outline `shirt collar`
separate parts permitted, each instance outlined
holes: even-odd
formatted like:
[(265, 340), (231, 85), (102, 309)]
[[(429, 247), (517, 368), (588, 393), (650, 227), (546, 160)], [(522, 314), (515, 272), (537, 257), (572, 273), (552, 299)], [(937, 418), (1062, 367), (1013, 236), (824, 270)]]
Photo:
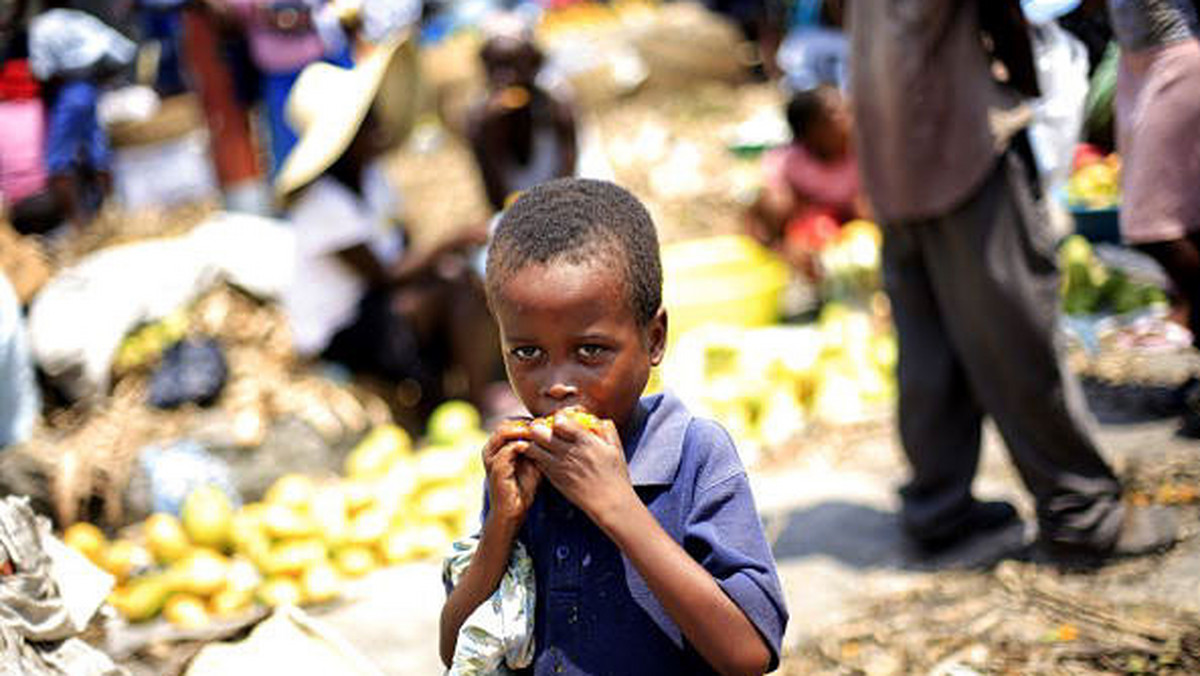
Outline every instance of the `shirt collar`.
[(674, 394), (664, 393), (641, 398), (637, 417), (640, 423), (630, 442), (626, 444), (629, 474), (633, 486), (666, 485), (673, 483), (681, 461), (684, 437), (692, 417), (683, 404)]

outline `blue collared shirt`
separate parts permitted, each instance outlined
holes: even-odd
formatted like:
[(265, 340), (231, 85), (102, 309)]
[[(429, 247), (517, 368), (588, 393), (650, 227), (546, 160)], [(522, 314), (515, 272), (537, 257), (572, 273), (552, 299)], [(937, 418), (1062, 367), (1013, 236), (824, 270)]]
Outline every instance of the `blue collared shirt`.
[[(533, 558), (537, 589), (535, 619), (536, 656), (529, 673), (538, 675), (565, 674), (685, 674), (689, 676), (716, 673), (687, 641), (630, 562), (597, 526), (544, 481), (518, 537)], [(716, 422), (693, 417), (678, 398), (666, 393), (641, 399), (636, 428), (624, 442), (633, 487), (665, 531), (701, 564), (753, 623), (771, 650), (771, 669), (777, 667), (787, 614), (775, 564), (756, 510), (746, 474), (731, 438)]]

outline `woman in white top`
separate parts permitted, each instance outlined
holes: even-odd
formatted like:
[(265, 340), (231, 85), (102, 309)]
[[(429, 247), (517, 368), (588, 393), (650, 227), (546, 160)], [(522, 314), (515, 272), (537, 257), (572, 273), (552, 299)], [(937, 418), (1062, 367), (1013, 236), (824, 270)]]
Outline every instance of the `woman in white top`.
[[(356, 373), (384, 380), (396, 394), (397, 414), (419, 420), (447, 395), (465, 396), (482, 406), (484, 389), (500, 373), (496, 357), (494, 325), (488, 315), (480, 284), (462, 261), (467, 245), (480, 244), (482, 229), (471, 228), (425, 254), (406, 251), (397, 217), (399, 203), (380, 160), (401, 136), (388, 113), (396, 108), (377, 103), (390, 80), (404, 75), (396, 66), (405, 55), (403, 44), (381, 48), (353, 70), (318, 62), (302, 73), (288, 102), (288, 113), (301, 138), (282, 168), (276, 184), (296, 233), (298, 263), (296, 279), (283, 297), (299, 354), (339, 363)], [(457, 370), (466, 386), (466, 392), (446, 392), (447, 374)]]

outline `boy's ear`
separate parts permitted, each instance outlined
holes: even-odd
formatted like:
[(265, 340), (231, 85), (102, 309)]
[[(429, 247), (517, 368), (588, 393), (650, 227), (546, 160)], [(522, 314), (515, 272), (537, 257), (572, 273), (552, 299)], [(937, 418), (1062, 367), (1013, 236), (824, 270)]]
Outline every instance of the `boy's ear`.
[(666, 308), (661, 306), (647, 327), (647, 346), (652, 367), (660, 365), (665, 353), (668, 324)]

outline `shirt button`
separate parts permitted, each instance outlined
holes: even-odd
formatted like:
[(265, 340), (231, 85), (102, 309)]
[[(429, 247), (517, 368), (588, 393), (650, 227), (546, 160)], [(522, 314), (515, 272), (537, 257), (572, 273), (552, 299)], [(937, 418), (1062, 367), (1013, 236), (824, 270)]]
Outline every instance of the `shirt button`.
[(565, 545), (561, 545), (556, 548), (556, 556), (559, 561), (565, 561), (569, 556), (569, 548)]

